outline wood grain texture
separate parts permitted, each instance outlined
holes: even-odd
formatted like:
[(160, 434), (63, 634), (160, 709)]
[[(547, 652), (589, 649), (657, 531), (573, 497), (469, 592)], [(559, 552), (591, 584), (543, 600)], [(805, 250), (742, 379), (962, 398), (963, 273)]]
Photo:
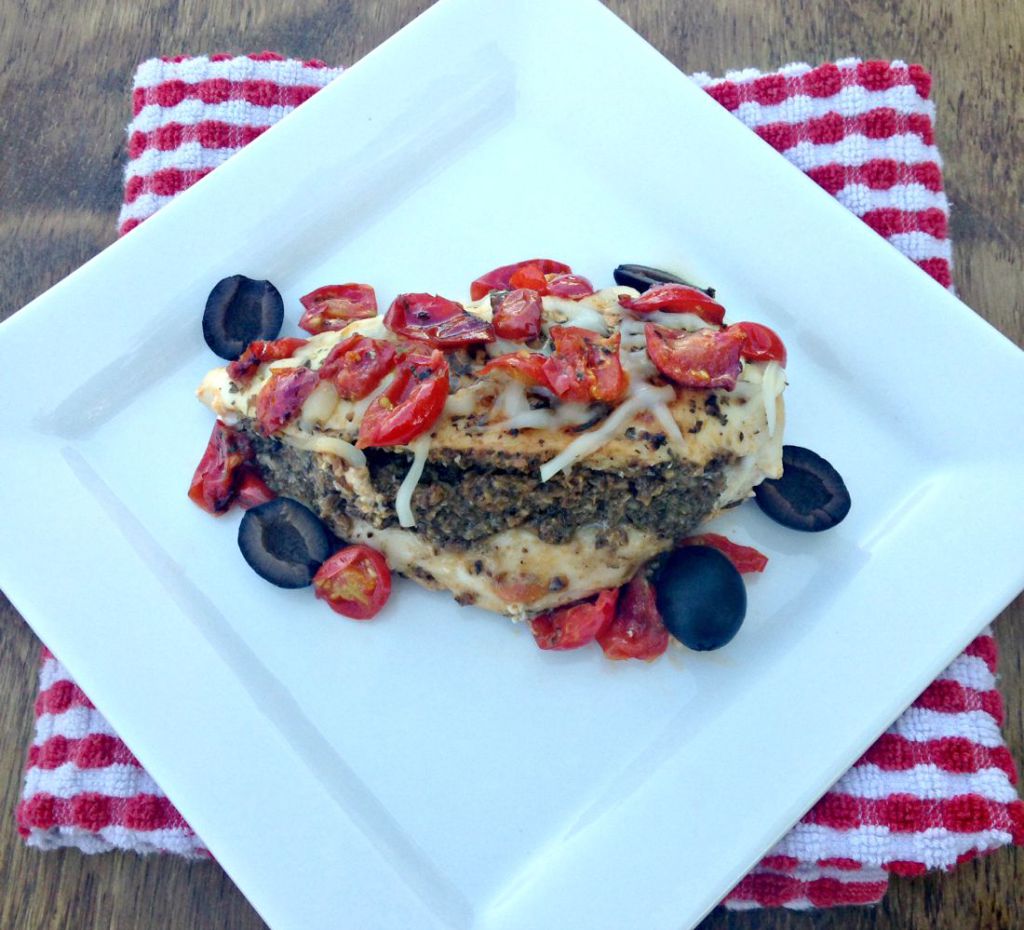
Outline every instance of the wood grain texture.
[[(111, 0), (96, 4), (70, 4), (54, 0), (0, 0), (0, 318), (9, 314), (113, 241), (130, 77), (137, 62), (155, 54), (272, 49), (291, 55), (351, 63), (430, 5), (422, 0), (309, 0), (239, 3), (226, 0)], [(956, 246), (956, 277), (962, 298), (1019, 345), (1024, 341), (1024, 235), (1020, 196), (1024, 178), (1024, 6), (1011, 0), (802, 0), (714, 0), (684, 4), (670, 0), (611, 0), (612, 8), (683, 70), (716, 73), (746, 64), (768, 69), (793, 60), (819, 61), (852, 54), (919, 61), (934, 72), (938, 142), (945, 156)], [(0, 825), (0, 925), (5, 930), (124, 930), (153, 927), (177, 930), (257, 930), (263, 923), (216, 865), (114, 854), (90, 857), (71, 852), (40, 854), (21, 846), (8, 815), (16, 803), (35, 690), (38, 644), (15, 610), (0, 597)], [(1024, 919), (1024, 850), (1011, 850), (961, 868), (954, 875), (895, 882), (884, 906), (803, 916), (784, 913), (712, 914), (703, 930), (794, 930), (811, 926), (831, 930), (1015, 930)], [(1010, 747), (1019, 765), (1024, 757), (1024, 600), (1018, 599), (997, 623)]]

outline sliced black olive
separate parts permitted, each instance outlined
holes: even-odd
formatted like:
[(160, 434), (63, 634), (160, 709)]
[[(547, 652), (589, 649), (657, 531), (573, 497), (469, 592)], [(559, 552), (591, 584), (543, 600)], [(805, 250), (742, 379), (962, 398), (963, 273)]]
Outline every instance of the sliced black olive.
[(730, 560), (718, 550), (705, 546), (692, 545), (680, 548), (671, 554), (662, 566), (655, 583), (657, 604), (665, 625), (672, 635), (690, 649), (701, 651), (718, 649), (732, 640), (742, 625), (746, 611), (746, 590), (741, 575)]
[(621, 264), (614, 270), (613, 275), (616, 284), (635, 288), (642, 293), (656, 285), (670, 283), (681, 284), (696, 288), (714, 299), (715, 291), (714, 287), (701, 288), (669, 272), (640, 264)]
[(284, 588), (297, 588), (309, 585), (320, 566), (331, 553), (330, 537), (322, 522), (312, 511), (297, 501), (283, 496), (246, 511), (239, 528), (238, 542), (242, 555), (253, 570), (267, 581)]
[(231, 360), (237, 359), (253, 340), (274, 340), (280, 332), (284, 314), (283, 301), (276, 287), (267, 280), (254, 280), (241, 274), (222, 279), (213, 289), (207, 300), (203, 318), (203, 335), (210, 349), (220, 357)]
[(842, 477), (828, 461), (812, 451), (799, 446), (785, 445), (783, 449), (783, 476), (779, 479), (767, 479), (755, 488), (756, 501), (763, 512), (778, 523), (794, 529), (813, 532), (823, 531), (836, 525), (845, 518), (851, 507), (851, 499)]

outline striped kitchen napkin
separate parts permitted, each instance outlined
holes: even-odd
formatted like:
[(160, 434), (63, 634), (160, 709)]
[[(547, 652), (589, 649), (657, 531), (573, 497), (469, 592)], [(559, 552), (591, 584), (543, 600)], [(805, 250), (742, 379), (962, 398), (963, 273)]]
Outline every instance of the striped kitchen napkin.
[[(1011, 843), (1024, 844), (1024, 806), (1017, 796), (1015, 767), (1000, 732), (1004, 708), (995, 681), (996, 645), (988, 632), (976, 639), (723, 902), (732, 909), (780, 906), (799, 908), (875, 903), (884, 895), (889, 874), (915, 875), (930, 869), (944, 869)], [(923, 68), (905, 63), (849, 59), (813, 67), (799, 63), (768, 74), (746, 69), (717, 80), (701, 73), (694, 78), (714, 98), (943, 285), (952, 286), (948, 213), (939, 155), (934, 145), (930, 77)], [(317, 61), (302, 62), (264, 53), (247, 56), (178, 57), (147, 61), (136, 72), (119, 230), (125, 234), (342, 73)], [(205, 856), (202, 843), (58, 661), (44, 649), (35, 733), (16, 819), (28, 844), (45, 850), (69, 845), (91, 853), (115, 848)]]

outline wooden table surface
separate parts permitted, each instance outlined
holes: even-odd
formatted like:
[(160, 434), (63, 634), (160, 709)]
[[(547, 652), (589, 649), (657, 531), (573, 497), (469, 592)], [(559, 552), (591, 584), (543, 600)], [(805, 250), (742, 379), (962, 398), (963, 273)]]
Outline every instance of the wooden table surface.
[[(113, 239), (131, 74), (138, 61), (159, 54), (271, 50), (343, 63), (356, 60), (430, 4), (422, 0), (298, 0), (294, 3), (156, 0), (71, 4), (57, 0), (0, 0), (0, 318), (6, 316), (83, 263)], [(683, 70), (716, 72), (745, 65), (770, 68), (792, 60), (821, 61), (853, 54), (918, 61), (933, 71), (938, 115), (937, 138), (945, 157), (955, 243), (955, 276), (963, 299), (1018, 344), (1024, 342), (1024, 234), (1021, 209), (1024, 167), (1024, 5), (1010, 0), (863, 0), (857, 3), (826, 0), (712, 0), (686, 4), (668, 0), (612, 0), (610, 6)], [(15, 610), (0, 596), (0, 728), (0, 810), (8, 826), (0, 831), (0, 928), (7, 930), (88, 930), (162, 927), (166, 930), (252, 930), (265, 926), (216, 864), (112, 854), (88, 857), (72, 851), (41, 854), (22, 847), (9, 815), (17, 800), (24, 753), (31, 731), (38, 644)], [(954, 875), (895, 881), (881, 908), (847, 909), (809, 916), (770, 912), (709, 916), (702, 928), (790, 928), (946, 930), (1024, 926), (1024, 850), (1009, 850), (960, 868)], [(1021, 598), (997, 622), (1010, 748), (1019, 766), (1024, 760), (1024, 604)]]

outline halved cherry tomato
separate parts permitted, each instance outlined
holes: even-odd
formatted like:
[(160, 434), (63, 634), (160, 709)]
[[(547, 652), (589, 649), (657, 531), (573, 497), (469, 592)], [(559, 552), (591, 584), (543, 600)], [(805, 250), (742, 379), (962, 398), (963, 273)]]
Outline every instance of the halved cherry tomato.
[(257, 427), (261, 433), (268, 436), (282, 428), (299, 414), (303, 404), (318, 384), (320, 379), (318, 373), (302, 366), (273, 370), (270, 377), (261, 388), (257, 398)]
[(337, 344), (326, 357), (319, 371), (320, 379), (332, 381), (341, 399), (352, 401), (362, 399), (372, 392), (397, 364), (397, 354), (393, 343), (359, 335), (354, 335)]
[(619, 297), (619, 303), (627, 309), (640, 314), (656, 311), (674, 313), (693, 313), (706, 322), (715, 325), (720, 325), (724, 319), (725, 308), (704, 292), (691, 286), (679, 284), (665, 284), (650, 288), (637, 299), (624, 294)]
[(247, 383), (255, 374), (261, 364), (291, 357), (297, 349), (306, 344), (308, 340), (301, 338), (288, 337), (270, 341), (254, 340), (237, 360), (232, 361), (227, 367), (227, 374), (232, 381), (242, 384)]
[(359, 429), (358, 448), (404, 445), (430, 429), (441, 415), (449, 394), (449, 368), (443, 354), (436, 350), (429, 356), (411, 353), (401, 360), (395, 378), (386, 390), (371, 403), (364, 415)]
[(544, 272), (538, 264), (528, 263), (516, 269), (509, 277), (509, 285), (515, 289), (530, 289), (540, 294), (546, 293), (548, 282)]
[(378, 613), (387, 601), (391, 592), (391, 574), (383, 555), (369, 546), (357, 544), (347, 546), (335, 553), (323, 563), (313, 578), (313, 585), (316, 597), (325, 600), (332, 610), (351, 619), (362, 620), (370, 619)]
[(191, 480), (188, 495), (196, 504), (209, 513), (219, 516), (229, 509), (234, 498), (239, 476), (239, 469), (252, 458), (251, 446), (248, 438), (242, 433), (216, 420), (208, 444)]
[(565, 650), (577, 648), (592, 642), (613, 618), (619, 593), (617, 588), (599, 592), (596, 599), (576, 603), (536, 617), (530, 623), (532, 632), (539, 648), (547, 650)]
[(741, 356), (752, 361), (778, 361), (784, 368), (787, 360), (787, 354), (784, 344), (776, 332), (762, 324), (744, 321), (732, 325), (728, 329), (737, 329), (743, 332), (746, 338), (741, 351)]
[(634, 658), (651, 661), (665, 652), (669, 639), (669, 634), (658, 611), (654, 587), (644, 574), (640, 573), (621, 590), (614, 618), (596, 637), (606, 657), (617, 660)]
[(547, 293), (552, 296), (577, 300), (595, 293), (592, 283), (585, 277), (574, 274), (557, 274), (547, 277)]
[(372, 286), (358, 283), (348, 283), (321, 287), (299, 298), (305, 310), (299, 322), (299, 327), (313, 334), (344, 328), (348, 323), (354, 320), (374, 317), (377, 313), (376, 295)]
[(693, 332), (682, 332), (653, 324), (645, 324), (647, 353), (664, 377), (684, 387), (732, 390), (741, 370), (740, 357), (745, 337), (740, 330), (732, 329), (720, 330), (706, 329)]
[(252, 465), (244, 465), (240, 470), (236, 493), (236, 501), (246, 511), (276, 498), (275, 492), (265, 483), (258, 470)]
[(565, 264), (551, 259), (532, 259), (498, 267), (479, 277), (472, 282), (470, 290), (472, 300), (479, 300), (493, 290), (507, 290), (513, 287), (510, 280), (513, 273), (524, 266), (531, 265), (537, 266), (544, 275), (570, 272), (571, 268)]
[(544, 362), (543, 370), (550, 389), (563, 400), (579, 402), (596, 401), (613, 404), (625, 395), (629, 382), (628, 376), (622, 368), (619, 355), (620, 333), (604, 338), (589, 330), (578, 327), (565, 327), (553, 326), (550, 330), (555, 352)]
[(542, 354), (523, 350), (515, 353), (511, 353), (497, 357), (481, 368), (478, 374), (482, 377), (496, 371), (504, 371), (521, 381), (529, 385), (537, 385), (549, 387), (544, 371), (544, 366), (548, 357)]
[(493, 342), (495, 337), (491, 324), (465, 311), (462, 305), (443, 297), (422, 293), (399, 294), (389, 308), (384, 319), (385, 326), (393, 332), (409, 339), (425, 342), (434, 348), (447, 349), (461, 348), (471, 344)]
[(755, 573), (763, 572), (768, 562), (768, 558), (756, 548), (738, 544), (719, 534), (707, 533), (688, 537), (682, 540), (681, 545), (700, 545), (715, 548), (724, 554), (733, 564), (740, 573)]
[(538, 291), (522, 288), (509, 291), (492, 293), (491, 303), (493, 312), (492, 323), (496, 336), (508, 340), (525, 341), (535, 339), (540, 335), (541, 329), (542, 301)]

